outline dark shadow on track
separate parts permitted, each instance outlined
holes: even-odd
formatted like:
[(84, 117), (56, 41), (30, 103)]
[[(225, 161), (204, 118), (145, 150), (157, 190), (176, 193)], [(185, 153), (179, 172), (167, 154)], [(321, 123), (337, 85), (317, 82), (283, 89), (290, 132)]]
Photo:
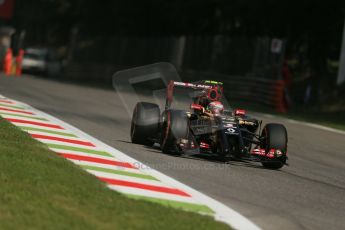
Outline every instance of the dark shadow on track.
[[(151, 147), (147, 146), (142, 146), (147, 150), (145, 151), (151, 152), (157, 154), (164, 154), (172, 157), (176, 157), (193, 160), (198, 161), (202, 161), (215, 163), (220, 164), (225, 164), (231, 166), (248, 167), (253, 168), (257, 168), (263, 170), (267, 170), (272, 171), (272, 169), (269, 169), (265, 168), (261, 165), (259, 165), (259, 162), (252, 162), (247, 160), (228, 158), (220, 157), (215, 155), (199, 154), (190, 155), (170, 154), (166, 154), (162, 152), (159, 146), (155, 145)], [(124, 143), (136, 145), (132, 143), (133, 142), (122, 140), (116, 140), (116, 141)], [(282, 171), (278, 169), (273, 171)], [(138, 145), (141, 146), (143, 145)]]

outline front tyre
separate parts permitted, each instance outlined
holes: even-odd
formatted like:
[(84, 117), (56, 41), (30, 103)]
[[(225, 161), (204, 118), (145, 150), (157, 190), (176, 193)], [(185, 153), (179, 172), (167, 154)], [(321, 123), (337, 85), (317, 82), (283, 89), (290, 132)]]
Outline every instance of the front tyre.
[(271, 123), (266, 125), (263, 129), (261, 136), (263, 137), (263, 141), (262, 142), (261, 147), (265, 149), (266, 153), (268, 153), (271, 149), (280, 150), (283, 154), (282, 156), (276, 157), (277, 158), (267, 160), (262, 162), (262, 164), (265, 168), (274, 169), (278, 169), (282, 167), (286, 162), (287, 145), (288, 141), (288, 137), (286, 127), (281, 124), (280, 124)]
[(136, 104), (134, 109), (132, 118), (130, 134), (132, 143), (138, 144), (142, 144), (148, 146), (152, 146), (154, 143), (153, 138), (156, 137), (159, 130), (160, 110), (158, 105), (152, 103), (144, 102), (140, 102)]

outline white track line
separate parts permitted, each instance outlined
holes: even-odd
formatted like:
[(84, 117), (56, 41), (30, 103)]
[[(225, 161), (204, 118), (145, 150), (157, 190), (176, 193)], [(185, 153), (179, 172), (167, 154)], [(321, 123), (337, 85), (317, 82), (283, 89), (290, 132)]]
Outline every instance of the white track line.
[(322, 125), (317, 124), (308, 122), (300, 121), (293, 119), (286, 118), (270, 114), (263, 113), (257, 112), (251, 112), (258, 114), (267, 118), (274, 118), (284, 120), (292, 124), (304, 125), (305, 126), (314, 128), (318, 129), (335, 133), (343, 135), (345, 135), (345, 131), (329, 127)]
[[(27, 117), (28, 118), (33, 117), (31, 118), (40, 118), (36, 115), (26, 114), (10, 111), (4, 111), (0, 110), (0, 113), (5, 113), (9, 115), (13, 115), (14, 117), (12, 118), (16, 117), (17, 118), (20, 116), (14, 116), (17, 115), (22, 115)], [(42, 122), (44, 122), (43, 119)], [(37, 119), (35, 120), (38, 121)]]
[(340, 130), (338, 129), (332, 128), (325, 126), (312, 123), (304, 122), (299, 121), (291, 119), (287, 119), (287, 121), (293, 124), (306, 125), (304, 126), (312, 127), (317, 129), (321, 129), (322, 130), (331, 132), (343, 135), (345, 135), (345, 131)]

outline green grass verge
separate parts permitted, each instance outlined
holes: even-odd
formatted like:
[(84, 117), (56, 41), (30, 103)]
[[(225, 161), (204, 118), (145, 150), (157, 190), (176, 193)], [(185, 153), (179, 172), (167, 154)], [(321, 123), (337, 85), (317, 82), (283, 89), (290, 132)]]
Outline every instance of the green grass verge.
[(215, 221), (209, 216), (203, 216), (195, 213), (182, 211), (146, 201), (131, 199), (108, 189), (103, 183), (74, 164), (58, 156), (42, 144), (34, 140), (28, 135), (6, 121), (0, 118), (0, 229), (135, 229), (230, 229), (227, 225)]

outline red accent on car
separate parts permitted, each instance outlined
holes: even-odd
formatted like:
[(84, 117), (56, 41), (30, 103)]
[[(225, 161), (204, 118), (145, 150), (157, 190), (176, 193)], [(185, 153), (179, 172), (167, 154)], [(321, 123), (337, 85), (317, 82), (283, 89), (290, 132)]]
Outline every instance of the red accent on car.
[(192, 103), (194, 104), (191, 104), (191, 109), (198, 110), (202, 110), (205, 108), (203, 106), (196, 104)]
[(172, 102), (173, 98), (174, 82), (175, 81), (171, 80), (168, 85), (166, 93), (166, 104), (165, 106), (167, 110), (170, 106)]
[(200, 148), (209, 149), (210, 148), (209, 144), (208, 144), (204, 142), (200, 142)]
[(208, 92), (207, 96), (209, 100), (214, 101), (220, 100), (219, 99), (220, 97), (217, 91), (217, 87), (213, 88), (215, 89), (210, 89)]
[(253, 155), (261, 156), (271, 158), (275, 158), (275, 151), (277, 150), (273, 149), (269, 150), (269, 151), (267, 154), (266, 151), (267, 150), (263, 149), (256, 148), (252, 150), (251, 153)]
[(236, 116), (242, 116), (246, 114), (246, 110), (242, 109), (235, 109), (234, 113), (235, 113)]
[(191, 148), (195, 148), (195, 146), (193, 142), (191, 144)]
[(253, 155), (266, 156), (266, 154), (265, 149), (261, 149), (258, 148), (254, 149), (251, 151), (252, 156)]
[(270, 149), (266, 156), (269, 158), (274, 158), (275, 156), (275, 151), (277, 150), (273, 149)]

